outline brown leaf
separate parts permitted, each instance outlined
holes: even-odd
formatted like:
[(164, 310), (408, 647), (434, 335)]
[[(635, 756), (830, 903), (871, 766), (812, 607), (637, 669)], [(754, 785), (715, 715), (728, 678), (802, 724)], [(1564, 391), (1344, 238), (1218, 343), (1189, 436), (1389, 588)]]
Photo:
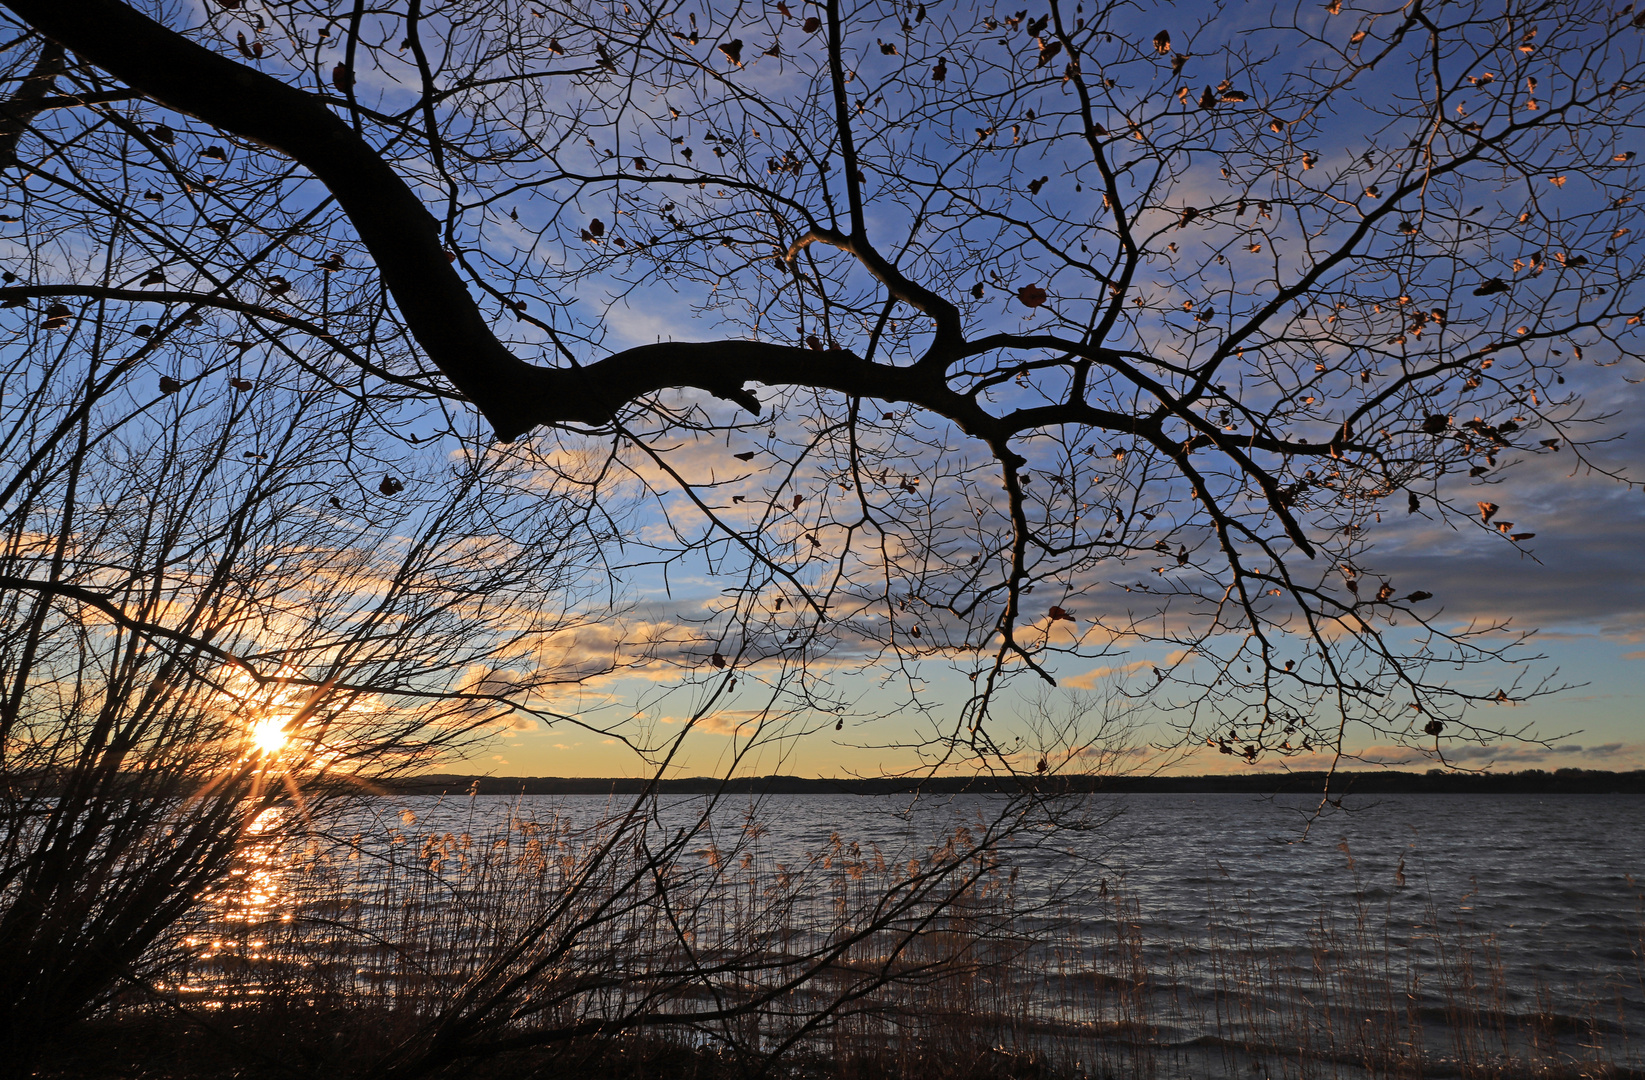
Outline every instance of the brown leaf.
[(341, 92), (347, 94), (354, 84), (354, 77), (352, 72), (345, 63), (337, 63), (334, 67), (332, 74), (332, 81), (335, 87)]
[(1019, 288), (1017, 295), (1020, 301), (1028, 308), (1036, 308), (1046, 303), (1048, 296), (1047, 292), (1036, 283)]
[(743, 45), (742, 39), (738, 38), (728, 42), (721, 43), (718, 47), (720, 52), (734, 65), (742, 67), (740, 56)]
[(802, 30), (806, 33), (814, 33), (821, 29), (822, 25), (821, 19), (815, 16), (806, 18), (802, 26)]
[(1051, 621), (1063, 621), (1076, 622), (1076, 619), (1062, 607), (1053, 605), (1049, 609), (1049, 617)]
[(722, 669), (726, 667), (726, 659), (722, 654), (716, 651), (710, 657), (710, 662), (716, 669)]
[(162, 393), (167, 394), (172, 394), (182, 389), (183, 384), (179, 381), (168, 376), (161, 376), (159, 380), (159, 388)]
[(1171, 41), (1169, 33), (1163, 29), (1154, 37), (1153, 42), (1155, 52), (1160, 55), (1167, 55), (1171, 50)]
[(1433, 594), (1430, 592), (1418, 590), (1407, 595), (1403, 601), (1412, 603), (1419, 602), (1432, 598)]
[(1492, 517), (1498, 512), (1500, 508), (1497, 503), (1481, 501), (1476, 504), (1479, 510), (1484, 523), (1489, 523)]
[(236, 390), (244, 392), (253, 389), (254, 384), (250, 381), (243, 378), (236, 377), (229, 380), (230, 386)]
[(757, 451), (749, 451), (735, 454), (734, 457), (745, 462), (752, 460), (756, 455)]
[(385, 476), (378, 488), (379, 492), (386, 496), (392, 496), (404, 490), (404, 484), (398, 479), (392, 476)]

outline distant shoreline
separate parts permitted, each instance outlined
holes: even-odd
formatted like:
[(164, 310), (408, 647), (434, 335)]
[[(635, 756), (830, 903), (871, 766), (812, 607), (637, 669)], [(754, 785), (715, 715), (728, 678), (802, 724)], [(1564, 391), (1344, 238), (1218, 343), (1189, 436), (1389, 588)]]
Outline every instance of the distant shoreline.
[[(1327, 774), (1319, 772), (1178, 776), (968, 777), (904, 778), (808, 778), (780, 775), (732, 778), (696, 777), (661, 780), (656, 789), (665, 794), (832, 794), (881, 795), (919, 792), (935, 794), (993, 794), (1034, 790), (1046, 793), (1318, 793), (1324, 790)], [(1340, 771), (1330, 782), (1334, 794), (1645, 794), (1645, 771), (1618, 772), (1564, 769), (1495, 773)], [(644, 778), (511, 777), (446, 774), (406, 777), (381, 786), (388, 794), (626, 795), (644, 792), (651, 782)]]

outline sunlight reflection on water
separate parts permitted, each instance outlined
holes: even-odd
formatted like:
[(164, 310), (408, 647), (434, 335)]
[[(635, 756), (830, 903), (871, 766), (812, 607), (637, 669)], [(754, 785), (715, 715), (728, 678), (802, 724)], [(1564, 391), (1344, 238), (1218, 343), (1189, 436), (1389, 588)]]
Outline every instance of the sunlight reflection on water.
[[(1037, 993), (1044, 1010), (1076, 1025), (1089, 991), (1078, 989), (1099, 954), (1112, 957), (1116, 932), (1170, 992), (1214, 1009), (1236, 972), (1223, 948), (1242, 941), (1239, 963), (1291, 964), (1304, 971), (1369, 913), (1379, 942), (1409, 958), (1412, 1007), (1453, 1018), (1459, 1005), (1444, 988), (1461, 956), (1501, 981), (1491, 1007), (1591, 1016), (1602, 991), (1616, 995), (1608, 1030), (1625, 1045), (1645, 1044), (1641, 891), (1633, 875), (1645, 868), (1644, 799), (1630, 796), (1389, 796), (1315, 822), (1303, 843), (1298, 812), (1310, 803), (1229, 795), (1129, 795), (1092, 800), (1090, 817), (1102, 827), (1050, 835), (1051, 844), (1015, 853), (1010, 895), (1023, 930), (1045, 927), (1061, 960), (1042, 954)], [(278, 811), (268, 811), (212, 908), (211, 931), (188, 940), (197, 963), (185, 985), (196, 995), (260, 992), (246, 970), (265, 973), (322, 953), (339, 985), (390, 995), (452, 978), (435, 969), (460, 952), (480, 958), (492, 944), (486, 919), (546, 901), (576, 867), (584, 846), (623, 804), (599, 797), (381, 798), (359, 805), (323, 836), (278, 841)], [(717, 871), (743, 843), (742, 864), (777, 871), (851, 842), (884, 871), (917, 853), (933, 827), (986, 815), (999, 801), (983, 795), (936, 800), (922, 825), (900, 816), (907, 800), (850, 796), (777, 796), (723, 804), (711, 817), (693, 857)], [(660, 836), (694, 824), (702, 803), (680, 798), (659, 809), (653, 823)], [(1186, 1047), (1203, 1039), (1180, 1001), (1159, 1034)], [(440, 925), (441, 942), (424, 939), (409, 919)], [(1275, 988), (1306, 1006), (1303, 982)], [(538, 882), (536, 897), (511, 893), (521, 881)]]

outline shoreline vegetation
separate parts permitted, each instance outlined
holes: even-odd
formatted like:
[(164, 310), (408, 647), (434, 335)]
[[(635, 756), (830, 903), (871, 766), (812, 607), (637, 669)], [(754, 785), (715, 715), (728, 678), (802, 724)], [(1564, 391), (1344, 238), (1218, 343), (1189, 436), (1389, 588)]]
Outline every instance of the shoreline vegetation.
[(1199, 793), (1316, 794), (1328, 790), (1334, 795), (1446, 793), (1499, 794), (1645, 794), (1645, 770), (1620, 772), (1566, 768), (1553, 771), (1484, 772), (1361, 770), (1339, 772), (1333, 777), (1324, 772), (1260, 772), (1187, 776), (1135, 776), (1117, 775), (852, 778), (810, 778), (782, 775), (750, 777), (635, 778), (529, 777), (451, 774), (427, 774), (400, 778), (380, 786), (384, 795), (634, 795), (651, 791), (666, 795), (751, 794), (954, 794)]
[[(474, 815), (463, 821), (406, 811), (375, 832), (274, 839), (246, 849), (234, 885), (165, 940), (170, 977), (112, 1000), (34, 1075), (59, 1080), (328, 1077), (617, 1078), (632, 1080), (1182, 1080), (1235, 1076), (1293, 1080), (1565, 1080), (1645, 1077), (1638, 1012), (1645, 989), (1645, 908), (1637, 913), (1637, 944), (1576, 969), (1512, 953), (1467, 897), (1400, 908), (1404, 871), (1367, 870), (1342, 847), (1351, 891), (1339, 901), (1299, 891), (1308, 918), (1287, 930), (1236, 888), (1209, 888), (1205, 923), (1193, 927), (1162, 922), (1118, 881), (1078, 897), (1043, 895), (1020, 878), (1009, 857), (961, 825), (927, 850), (892, 852), (836, 834), (817, 851), (780, 851), (753, 818), (733, 829), (706, 829), (666, 865), (642, 842), (611, 846), (624, 832), (610, 820), (585, 828), (558, 813), (518, 807), (503, 819)], [(535, 973), (508, 1019), (449, 1059), (431, 1053), (431, 1042), (533, 922), (549, 914), (601, 929), (580, 937), (565, 962)], [(939, 864), (964, 868), (942, 888), (916, 895), (922, 873)], [(877, 912), (886, 897), (904, 897), (895, 920)], [(631, 882), (647, 876), (657, 888), (636, 894)]]

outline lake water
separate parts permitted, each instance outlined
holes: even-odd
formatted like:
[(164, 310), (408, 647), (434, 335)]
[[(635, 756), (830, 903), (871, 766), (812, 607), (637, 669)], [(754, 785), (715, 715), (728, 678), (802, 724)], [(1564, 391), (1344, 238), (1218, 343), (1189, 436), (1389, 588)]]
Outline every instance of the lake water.
[[(998, 1029), (999, 1051), (1049, 1055), (1092, 1075), (1214, 1076), (1527, 1075), (1579, 1075), (1595, 1061), (1638, 1067), (1645, 1045), (1645, 796), (1392, 795), (1361, 798), (1316, 815), (1316, 800), (1225, 794), (1128, 794), (1091, 797), (1064, 811), (1078, 827), (1028, 830), (1004, 854), (1010, 877), (1008, 922), (1043, 945), (1023, 954), (1011, 992), (969, 1007), (1021, 1014)], [(380, 866), (431, 866), (443, 892), (420, 885), (424, 913), (447, 902), (466, 905), (464, 889), (512, 905), (507, 881), (475, 877), (481, 849), (517, 834), (569, 868), (626, 802), (585, 796), (378, 799), (352, 812), (332, 833), (344, 845), (322, 887), (294, 885), (296, 869), (330, 859), (311, 844), (306, 858), (255, 858), (236, 902), (249, 925), (297, 925), (322, 905), (316, 924), (335, 930), (351, 889), (363, 910), (394, 908)], [(645, 833), (662, 845), (684, 835), (681, 863), (719, 867), (728, 859), (774, 878), (809, 867), (816, 881), (794, 887), (823, 911), (836, 865), (877, 866), (892, 877), (958, 822), (979, 837), (1006, 800), (996, 796), (892, 797), (788, 795), (725, 800), (705, 815), (701, 799), (669, 799), (652, 814)], [(790, 902), (783, 918), (804, 921)]]

